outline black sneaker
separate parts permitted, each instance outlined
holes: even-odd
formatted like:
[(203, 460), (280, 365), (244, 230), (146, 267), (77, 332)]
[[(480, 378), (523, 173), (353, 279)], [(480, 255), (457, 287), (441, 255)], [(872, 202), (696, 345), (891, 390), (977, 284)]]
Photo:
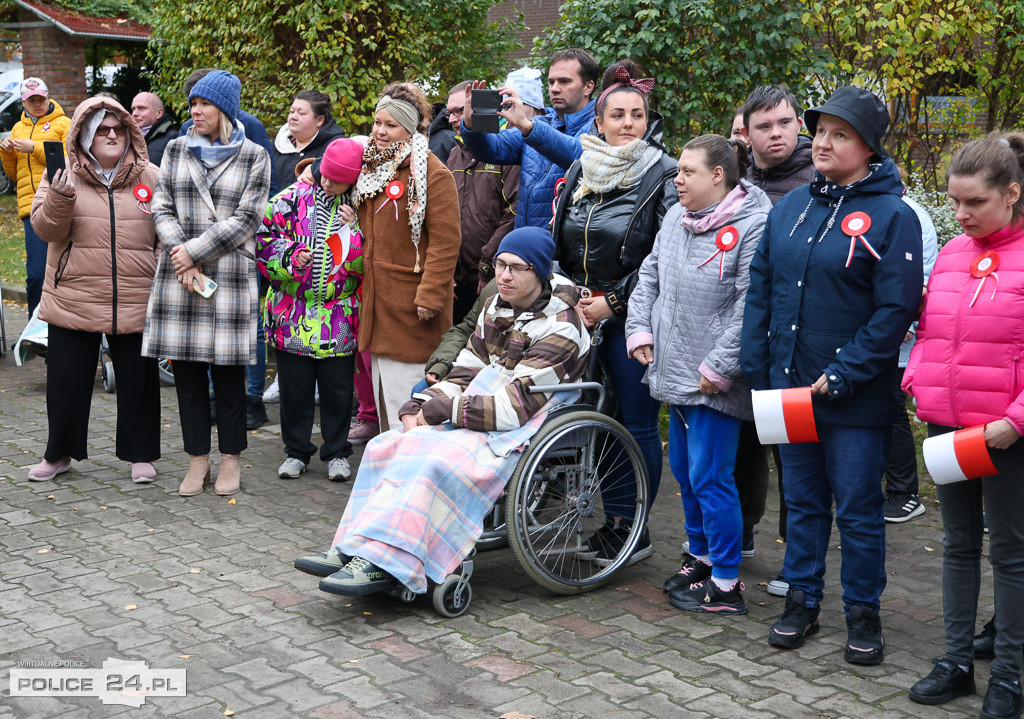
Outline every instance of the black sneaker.
[(293, 566), (300, 571), (316, 576), (325, 577), (335, 573), (344, 567), (352, 559), (336, 548), (332, 548), (329, 552), (301, 557), (295, 560)]
[(994, 646), (996, 635), (994, 617), (983, 625), (982, 631), (973, 638), (973, 655), (975, 659), (989, 659), (994, 658)]
[(688, 554), (684, 560), (680, 570), (665, 581), (663, 585), (663, 592), (670, 592), (677, 589), (684, 589), (693, 584), (699, 583), (711, 577), (712, 569), (711, 565), (701, 561)]
[(844, 660), (849, 663), (860, 665), (878, 665), (884, 660), (884, 640), (882, 636), (882, 629), (878, 612), (868, 607), (860, 605), (851, 605), (847, 619), (848, 639), (844, 654)]
[[(621, 553), (627, 541), (632, 530), (632, 525), (623, 521), (618, 525), (614, 526), (605, 538), (606, 542), (599, 547), (593, 561), (600, 566), (608, 566), (615, 562)], [(645, 528), (625, 566), (629, 566), (649, 557), (653, 554), (648, 532)]]
[(721, 590), (712, 579), (708, 578), (702, 582), (693, 584), (686, 588), (670, 591), (668, 600), (671, 605), (682, 610), (700, 613), (706, 613), (740, 615), (746, 614), (748, 610), (741, 593), (746, 588), (738, 579), (729, 591)]
[(592, 534), (586, 541), (583, 548), (576, 553), (577, 558), (585, 560), (593, 560), (596, 556), (599, 549), (610, 542), (610, 538), (615, 528), (615, 524), (613, 519), (607, 518), (605, 524)]
[(975, 693), (976, 689), (973, 664), (969, 666), (966, 672), (955, 663), (945, 658), (932, 659), (934, 667), (930, 673), (912, 686), (908, 693), (909, 699), (920, 704), (935, 705), (942, 704), (959, 697)]
[(925, 507), (917, 494), (889, 494), (884, 505), (884, 517), (886, 522), (893, 523), (902, 523), (921, 515), (925, 512)]
[(754, 536), (758, 532), (752, 528), (743, 530), (741, 549), (741, 556), (744, 558), (750, 558), (755, 557)]
[(988, 689), (980, 712), (979, 719), (1017, 719), (1021, 716), (1022, 708), (1022, 694), (1020, 686), (1009, 681), (994, 677), (989, 680)]
[(804, 644), (805, 638), (818, 632), (821, 627), (817, 620), (820, 610), (818, 606), (806, 608), (804, 592), (800, 590), (790, 589), (786, 596), (786, 604), (783, 614), (770, 628), (768, 640), (770, 645), (790, 649), (798, 648)]
[(325, 592), (348, 596), (360, 596), (385, 591), (395, 586), (397, 580), (389, 574), (370, 562), (360, 557), (354, 557), (343, 567), (335, 573), (321, 579), (319, 583), (319, 589)]
[(255, 430), (269, 423), (269, 419), (262, 396), (247, 395), (246, 400), (246, 430)]

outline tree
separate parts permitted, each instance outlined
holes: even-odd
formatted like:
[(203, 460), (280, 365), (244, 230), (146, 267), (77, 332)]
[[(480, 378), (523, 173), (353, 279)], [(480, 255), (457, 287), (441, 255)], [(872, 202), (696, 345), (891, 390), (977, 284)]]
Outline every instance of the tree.
[(484, 0), (401, 0), (371, 3), (367, 0), (317, 0), (303, 4), (278, 0), (155, 0), (154, 35), (161, 40), (150, 45), (155, 68), (155, 91), (169, 98), (181, 98), (183, 82), (194, 69), (210, 66), (228, 70), (241, 77), (244, 107), (273, 125), (282, 122), (296, 92), (315, 88), (331, 96), (337, 122), (350, 133), (366, 132), (381, 89), (390, 82), (409, 79), (447, 91), (447, 87), (463, 79), (494, 76), (505, 67), (504, 55), (516, 47), (515, 24), (504, 20), (488, 23), (485, 16), (491, 3)]
[(566, 0), (561, 7), (560, 25), (551, 34), (539, 41), (534, 53), (540, 63), (555, 50), (575, 45), (590, 51), (603, 66), (627, 56), (643, 64), (657, 83), (651, 97), (666, 119), (670, 144), (675, 150), (691, 137), (702, 133), (727, 132), (736, 107), (755, 86), (772, 82), (785, 83), (800, 97), (811, 102), (820, 98), (820, 92), (807, 80), (814, 75), (826, 72), (825, 54), (805, 40), (799, 12), (791, 4), (765, 0), (640, 0), (636, 4), (603, 0)]

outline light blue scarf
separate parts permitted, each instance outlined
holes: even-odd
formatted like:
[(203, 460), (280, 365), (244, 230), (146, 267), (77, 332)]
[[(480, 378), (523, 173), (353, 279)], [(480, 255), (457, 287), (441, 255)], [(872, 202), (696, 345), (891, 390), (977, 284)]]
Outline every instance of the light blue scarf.
[(194, 154), (206, 167), (211, 168), (233, 156), (240, 148), (245, 138), (244, 128), (240, 122), (236, 120), (232, 134), (227, 144), (222, 144), (219, 138), (211, 142), (207, 136), (196, 134), (194, 126), (190, 128), (186, 136), (187, 145)]

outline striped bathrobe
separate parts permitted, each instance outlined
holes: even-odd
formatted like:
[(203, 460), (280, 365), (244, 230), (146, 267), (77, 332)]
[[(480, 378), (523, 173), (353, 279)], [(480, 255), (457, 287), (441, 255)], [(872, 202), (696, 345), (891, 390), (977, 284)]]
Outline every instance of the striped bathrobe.
[(362, 557), (383, 569), (416, 593), (425, 593), (428, 578), (439, 583), (456, 568), (480, 535), (483, 520), (511, 477), (523, 449), (550, 409), (572, 399), (569, 392), (529, 395), (526, 387), (577, 381), (583, 375), (590, 346), (589, 336), (574, 308), (577, 298), (575, 286), (561, 278), (552, 281), (552, 292), (546, 306), (536, 312), (526, 311), (517, 315), (495, 296), (479, 319), (477, 329), (450, 373), (449, 379), (430, 388), (425, 395), (450, 404), (453, 421), (384, 433), (367, 444), (352, 494), (332, 543), (346, 555)]
[[(163, 248), (148, 306), (141, 354), (146, 356), (225, 365), (250, 365), (256, 362), (257, 278), (255, 267), (255, 234), (265, 211), (270, 179), (270, 159), (265, 150), (247, 139), (232, 157), (208, 169), (187, 146), (185, 136), (171, 141), (166, 148), (151, 205), (158, 238)], [(177, 280), (169, 252), (181, 243), (206, 275), (219, 285), (209, 300), (188, 291)]]

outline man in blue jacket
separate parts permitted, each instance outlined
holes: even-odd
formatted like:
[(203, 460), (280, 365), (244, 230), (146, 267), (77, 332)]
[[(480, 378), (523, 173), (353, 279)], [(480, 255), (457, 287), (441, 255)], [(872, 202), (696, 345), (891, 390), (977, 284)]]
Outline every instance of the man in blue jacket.
[(579, 136), (590, 129), (595, 117), (595, 102), (591, 98), (600, 74), (599, 66), (590, 54), (578, 48), (571, 48), (552, 55), (548, 74), (549, 94), (552, 108), (544, 116), (532, 117), (516, 91), (508, 87), (499, 88), (499, 92), (506, 96), (504, 108), (497, 113), (508, 121), (509, 129), (493, 134), (472, 132), (471, 90), (483, 88), (483, 82), (475, 82), (467, 88), (462, 125), (462, 137), (466, 148), (479, 160), (494, 164), (521, 165), (520, 185), (515, 227), (533, 226), (547, 228), (551, 220), (555, 185), (569, 167), (582, 153)]

